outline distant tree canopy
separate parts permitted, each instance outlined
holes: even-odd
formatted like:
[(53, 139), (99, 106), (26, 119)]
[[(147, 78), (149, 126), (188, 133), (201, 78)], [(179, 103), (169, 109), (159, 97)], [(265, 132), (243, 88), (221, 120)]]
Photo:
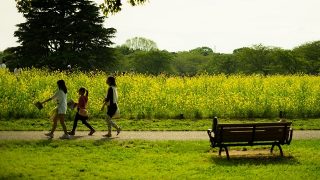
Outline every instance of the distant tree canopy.
[(211, 55), (213, 54), (213, 50), (211, 48), (207, 47), (198, 47), (200, 48), (196, 48), (189, 51), (189, 52), (194, 53), (196, 53), (204, 55), (204, 56)]
[(131, 50), (138, 50), (145, 51), (158, 50), (157, 44), (153, 41), (142, 37), (136, 37), (129, 39), (122, 45), (126, 47), (127, 47)]
[(17, 62), (23, 66), (37, 66), (35, 67), (47, 66), (54, 69), (65, 69), (69, 63), (72, 67), (77, 66), (82, 69), (90, 69), (94, 68), (103, 69), (110, 67), (115, 61), (112, 54), (112, 49), (108, 48), (112, 43), (111, 38), (113, 38), (116, 31), (114, 28), (103, 28), (104, 16), (99, 15), (99, 8), (92, 0), (52, 0), (48, 1), (30, 0), (16, 0), (18, 10), (25, 17), (26, 22), (17, 25), (18, 29), (14, 34), (22, 45), (17, 47), (6, 50), (15, 55), (13, 58), (19, 59)]

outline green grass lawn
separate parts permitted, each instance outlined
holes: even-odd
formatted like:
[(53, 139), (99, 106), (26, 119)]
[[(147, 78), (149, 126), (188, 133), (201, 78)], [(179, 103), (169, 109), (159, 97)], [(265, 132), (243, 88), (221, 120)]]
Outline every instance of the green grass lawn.
[[(145, 119), (137, 120), (120, 119), (115, 121), (125, 130), (188, 130), (195, 130), (202, 131), (212, 127), (212, 119), (203, 119), (199, 120), (185, 119), (180, 120), (176, 119), (157, 119), (149, 120)], [(0, 119), (0, 130), (49, 130), (51, 127), (51, 121), (48, 119)], [(297, 130), (297, 129), (306, 130), (320, 130), (320, 119), (294, 119), (292, 120), (287, 120), (293, 122), (293, 128)], [(235, 123), (258, 122), (274, 122), (278, 119), (253, 119), (249, 120), (243, 119), (238, 120), (234, 119), (220, 119), (219, 122), (224, 123)], [(106, 130), (106, 122), (102, 119), (92, 119), (88, 122), (97, 130)], [(88, 130), (79, 120), (78, 125), (78, 130)], [(66, 122), (69, 130), (72, 128), (73, 120), (67, 120)], [(58, 128), (62, 128), (59, 125)]]
[[(208, 141), (127, 141), (107, 140), (87, 141), (56, 140), (45, 140), (41, 141), (0, 141), (0, 179), (108, 179), (212, 179), (319, 179), (320, 175), (320, 140), (307, 140), (293, 141), (291, 145), (287, 146), (282, 146), (286, 157), (280, 157), (278, 151), (274, 151), (274, 155), (261, 156), (261, 155), (248, 156), (244, 155), (238, 156), (232, 156), (229, 162), (225, 156), (219, 157), (216, 149), (210, 149)], [(247, 152), (253, 151), (253, 149), (264, 149), (260, 146), (255, 146), (252, 148), (248, 148)]]

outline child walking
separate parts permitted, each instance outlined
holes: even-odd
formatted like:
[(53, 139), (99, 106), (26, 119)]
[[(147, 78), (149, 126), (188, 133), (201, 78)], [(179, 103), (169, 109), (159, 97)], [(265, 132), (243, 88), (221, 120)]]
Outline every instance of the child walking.
[(67, 88), (64, 80), (59, 80), (58, 82), (57, 80), (58, 90), (54, 95), (48, 99), (40, 103), (43, 104), (54, 99), (55, 100), (57, 101), (57, 108), (53, 118), (53, 123), (52, 128), (50, 132), (45, 134), (47, 136), (51, 138), (55, 137), (54, 136), (54, 133), (56, 129), (57, 125), (57, 121), (60, 120), (64, 133), (64, 135), (59, 138), (65, 139), (69, 139), (70, 137), (68, 134), (64, 119), (65, 119), (65, 115), (67, 110)]
[(108, 127), (108, 133), (103, 136), (108, 137), (112, 137), (112, 135), (111, 133), (112, 127), (116, 128), (117, 132), (117, 134), (118, 136), (121, 130), (121, 129), (113, 120), (112, 122), (112, 118), (115, 114), (118, 109), (118, 105), (117, 104), (118, 100), (118, 96), (117, 91), (115, 78), (111, 76), (109, 76), (106, 81), (106, 82), (109, 86), (103, 105), (101, 109), (103, 111), (106, 104), (107, 106), (107, 111), (106, 120)]
[(81, 120), (84, 125), (90, 129), (90, 131), (88, 135), (93, 135), (93, 134), (95, 131), (91, 125), (87, 122), (88, 118), (86, 107), (87, 107), (88, 97), (88, 90), (84, 89), (86, 88), (81, 87), (78, 91), (79, 95), (78, 103), (75, 103), (75, 105), (77, 108), (77, 112), (74, 119), (73, 128), (71, 132), (69, 132), (69, 135), (75, 135), (75, 133), (77, 126), (78, 120)]

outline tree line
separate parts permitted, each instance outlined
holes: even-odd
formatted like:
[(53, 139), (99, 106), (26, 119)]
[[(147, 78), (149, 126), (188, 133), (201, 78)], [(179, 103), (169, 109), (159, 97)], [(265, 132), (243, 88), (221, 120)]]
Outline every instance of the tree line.
[(303, 44), (290, 50), (284, 49), (277, 47), (269, 47), (261, 44), (250, 47), (245, 47), (233, 50), (233, 53), (227, 54), (214, 52), (210, 47), (201, 47), (193, 49), (189, 51), (174, 52), (170, 52), (163, 50), (152, 50), (148, 51), (139, 49), (133, 49), (125, 45), (114, 48), (118, 63), (115, 69), (122, 71), (133, 71), (141, 73), (156, 74), (163, 73), (181, 75), (193, 75), (206, 73), (211, 74), (261, 74), (265, 75), (280, 74), (298, 74), (300, 73), (316, 75), (320, 73), (320, 40)]

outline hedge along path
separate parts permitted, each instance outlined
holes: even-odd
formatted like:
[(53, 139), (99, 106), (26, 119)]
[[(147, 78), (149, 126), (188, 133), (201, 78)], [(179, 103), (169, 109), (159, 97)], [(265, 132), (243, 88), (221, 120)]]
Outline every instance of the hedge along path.
[[(95, 132), (93, 136), (88, 136), (88, 131), (78, 131), (75, 136), (72, 136), (71, 140), (97, 140), (101, 139), (120, 140), (155, 140), (153, 141), (160, 140), (209, 140), (209, 138), (206, 131), (122, 131), (117, 137), (115, 132), (113, 132), (113, 137), (107, 138), (102, 136), (108, 132), (104, 131), (99, 131)], [(0, 140), (42, 140), (49, 139), (43, 134), (48, 132), (46, 131), (0, 131)], [(306, 139), (320, 139), (320, 130), (293, 130), (293, 140)], [(53, 139), (58, 139), (64, 133), (61, 131), (56, 131)]]

